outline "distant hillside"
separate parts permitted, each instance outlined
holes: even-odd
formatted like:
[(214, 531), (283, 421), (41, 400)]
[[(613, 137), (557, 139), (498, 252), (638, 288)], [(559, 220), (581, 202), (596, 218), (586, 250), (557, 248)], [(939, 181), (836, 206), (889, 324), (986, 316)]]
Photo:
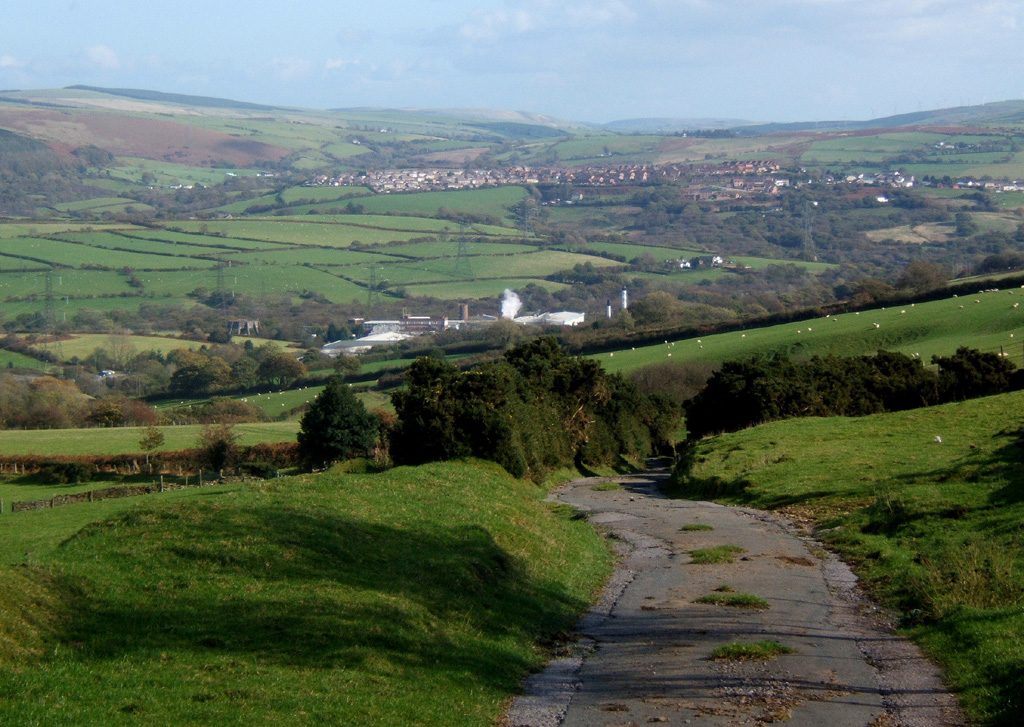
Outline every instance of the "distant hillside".
[(961, 126), (1024, 123), (1024, 100), (1010, 100), (973, 106), (964, 106), (902, 114), (860, 121), (852, 120), (833, 120), (789, 123), (775, 123), (746, 126), (740, 131), (747, 134), (756, 134), (818, 130), (822, 131), (835, 130), (882, 129), (912, 126)]
[(600, 125), (600, 128), (617, 133), (666, 134), (709, 129), (730, 129), (741, 127), (752, 126), (754, 122), (745, 120), (722, 118), (684, 118), (652, 117), (617, 120)]
[(282, 107), (271, 106), (220, 98), (170, 93), (138, 89), (105, 88), (83, 85), (73, 85), (65, 88), (72, 90), (88, 91), (149, 101), (153, 101), (197, 107), (268, 111), (283, 110)]

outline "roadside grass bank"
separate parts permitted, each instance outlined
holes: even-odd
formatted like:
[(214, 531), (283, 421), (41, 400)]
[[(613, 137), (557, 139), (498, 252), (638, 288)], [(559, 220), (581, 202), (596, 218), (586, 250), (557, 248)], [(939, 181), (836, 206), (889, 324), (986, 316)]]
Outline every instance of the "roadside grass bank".
[(685, 452), (667, 489), (674, 496), (707, 499), (780, 511), (815, 528), (817, 536), (852, 564), (869, 592), (900, 616), (903, 630), (941, 664), (973, 722), (987, 725), (1014, 724), (1024, 706), (1024, 412), (1024, 391), (941, 406), (858, 418), (794, 419), (703, 439)]
[(0, 632), (0, 723), (113, 724), (137, 720), (164, 723), (492, 724), (526, 672), (542, 664), (546, 655), (537, 643), (550, 643), (571, 627), (610, 571), (612, 558), (600, 538), (587, 523), (543, 501), (544, 489), (508, 476), (494, 464), (463, 461), (396, 469), (380, 474), (326, 473), (196, 491), (184, 491), (21, 514), (0, 520), (0, 614), (5, 615)]

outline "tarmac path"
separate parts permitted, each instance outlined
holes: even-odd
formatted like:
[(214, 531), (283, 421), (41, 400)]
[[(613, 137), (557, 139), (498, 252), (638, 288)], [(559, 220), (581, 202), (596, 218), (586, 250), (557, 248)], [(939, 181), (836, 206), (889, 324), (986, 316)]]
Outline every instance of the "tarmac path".
[[(620, 555), (619, 564), (599, 603), (578, 624), (579, 639), (528, 682), (503, 719), (505, 727), (620, 727), (645, 724), (752, 725), (782, 722), (788, 725), (907, 727), (965, 724), (955, 700), (943, 686), (937, 669), (909, 642), (895, 635), (880, 611), (861, 596), (849, 568), (781, 518), (766, 512), (702, 502), (667, 499), (659, 494), (657, 484), (666, 474), (650, 473), (642, 476), (579, 479), (554, 492), (552, 499), (572, 505), (614, 540)], [(715, 648), (732, 642), (776, 641), (794, 651), (766, 661), (727, 661), (708, 658)], [(761, 597), (770, 605), (764, 611), (695, 602), (723, 587)], [(692, 564), (690, 551), (726, 544), (744, 549), (732, 563)], [(698, 523), (711, 529), (680, 530)]]

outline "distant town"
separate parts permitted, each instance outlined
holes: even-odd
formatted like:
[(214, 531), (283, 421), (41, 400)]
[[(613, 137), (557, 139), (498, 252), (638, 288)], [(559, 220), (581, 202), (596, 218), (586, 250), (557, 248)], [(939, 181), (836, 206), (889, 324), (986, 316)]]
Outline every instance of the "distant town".
[[(457, 168), (384, 169), (345, 173), (336, 176), (318, 175), (306, 183), (310, 186), (365, 187), (378, 194), (473, 189), (488, 187), (537, 184), (548, 185), (566, 184), (594, 188), (650, 185), (668, 183), (686, 185), (686, 193), (694, 200), (710, 200), (741, 197), (745, 195), (776, 195), (788, 187), (816, 184), (834, 185), (843, 184), (905, 189), (919, 184), (963, 188), (980, 188), (996, 192), (1024, 191), (1024, 181), (977, 179), (969, 177), (945, 180), (941, 182), (918, 180), (914, 176), (896, 171), (840, 176), (826, 175), (814, 179), (801, 170), (786, 172), (777, 161), (769, 160), (753, 161), (733, 161), (716, 164), (650, 164), (590, 165), (579, 167), (557, 166), (513, 166), (485, 169)], [(557, 202), (570, 205), (583, 198), (577, 190), (577, 199), (570, 197)]]

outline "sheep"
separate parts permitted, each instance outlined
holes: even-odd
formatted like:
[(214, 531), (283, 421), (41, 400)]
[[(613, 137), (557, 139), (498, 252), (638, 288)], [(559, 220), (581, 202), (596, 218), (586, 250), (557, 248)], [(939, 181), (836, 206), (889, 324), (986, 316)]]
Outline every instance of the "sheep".
[(880, 328), (880, 324), (876, 322), (877, 323), (873, 323), (873, 325), (875, 329), (879, 329)]

